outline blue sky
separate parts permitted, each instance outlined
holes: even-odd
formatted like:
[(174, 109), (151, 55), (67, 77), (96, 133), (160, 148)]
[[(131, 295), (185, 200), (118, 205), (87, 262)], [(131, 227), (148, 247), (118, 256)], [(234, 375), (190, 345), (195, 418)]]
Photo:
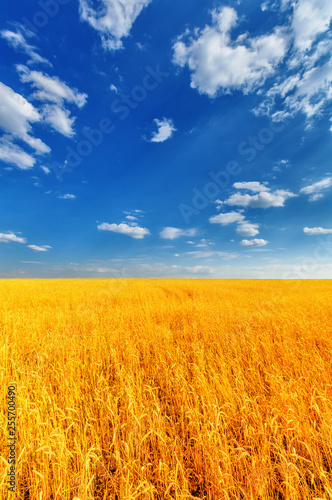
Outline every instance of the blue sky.
[(332, 128), (331, 99), (332, 65), (331, 0), (282, 0), (255, 2), (247, 0), (231, 2), (187, 0), (173, 4), (162, 0), (47, 0), (3, 3), (0, 30), (0, 204), (0, 277), (5, 278), (110, 278), (114, 277), (253, 278), (332, 278)]

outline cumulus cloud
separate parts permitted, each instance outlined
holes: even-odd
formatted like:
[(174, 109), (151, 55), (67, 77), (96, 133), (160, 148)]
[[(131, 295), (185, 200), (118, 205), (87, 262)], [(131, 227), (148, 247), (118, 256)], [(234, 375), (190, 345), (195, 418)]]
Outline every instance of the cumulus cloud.
[(256, 208), (283, 207), (287, 199), (297, 196), (293, 193), (289, 191), (285, 190), (277, 190), (269, 192), (261, 192), (253, 195), (247, 194), (243, 194), (239, 192), (232, 195), (223, 203), (230, 206), (236, 206)]
[(322, 192), (332, 187), (332, 177), (328, 177), (311, 185), (305, 187), (300, 190), (300, 194), (301, 193), (309, 195), (309, 200), (312, 201), (316, 201), (324, 196)]
[(36, 252), (46, 252), (53, 248), (52, 247), (48, 245), (39, 246), (37, 245), (28, 245), (26, 246)]
[[(274, 191), (266, 185), (256, 181), (249, 182), (237, 182), (232, 185), (239, 190), (233, 194), (225, 201), (217, 200), (218, 209), (226, 205), (231, 206), (244, 207), (241, 209), (223, 213), (210, 217), (209, 222), (219, 224), (223, 226), (235, 223), (237, 225), (236, 232), (239, 235), (248, 238), (252, 238), (258, 235), (260, 231), (260, 225), (257, 223), (253, 223), (247, 220), (243, 212), (245, 208), (258, 208), (283, 207), (287, 199), (297, 196), (289, 191), (279, 189)], [(265, 240), (253, 239), (255, 240), (243, 240), (241, 243), (242, 246), (262, 246)], [(250, 191), (247, 193), (242, 191)]]
[(103, 223), (97, 226), (100, 231), (108, 231), (127, 235), (135, 239), (143, 239), (145, 236), (150, 235), (150, 231), (146, 228), (140, 227), (137, 225), (129, 225), (124, 223), (118, 224), (112, 223), (114, 224)]
[(292, 25), (294, 36), (294, 44), (297, 49), (301, 51), (309, 50), (318, 36), (328, 31), (329, 30), (332, 17), (332, 5), (330, 0), (289, 0), (284, 3), (293, 6), (293, 14)]
[(217, 223), (222, 225), (226, 225), (231, 224), (237, 222), (241, 223), (245, 220), (245, 216), (242, 213), (234, 211), (233, 211), (226, 213), (222, 213), (212, 217), (209, 220), (210, 223)]
[[(329, 106), (332, 99), (332, 39), (330, 31), (332, 16), (332, 4), (330, 0), (282, 0), (281, 2), (273, 1), (265, 1), (262, 5), (262, 11), (281, 11), (286, 23), (256, 37), (244, 32), (235, 39), (231, 37), (231, 31), (239, 26), (237, 13), (232, 7), (225, 7), (212, 11), (212, 23), (201, 30), (197, 28), (191, 32), (187, 30), (174, 44), (174, 62), (181, 67), (188, 66), (191, 76), (191, 86), (199, 91), (213, 97), (220, 92), (228, 93), (237, 90), (247, 93), (258, 89), (258, 94), (262, 96), (262, 100), (253, 111), (258, 115), (268, 115), (276, 122), (303, 112), (307, 122), (307, 127), (311, 127), (314, 120), (329, 111)], [(262, 90), (268, 78), (274, 78), (267, 91)]]
[(303, 230), (304, 233), (308, 235), (315, 235), (328, 234), (332, 234), (332, 228), (330, 229), (328, 229), (320, 227), (308, 228), (310, 227), (305, 227)]
[[(322, 115), (326, 107), (332, 98), (331, 88), (332, 80), (332, 58), (320, 66), (317, 61), (307, 62), (299, 62), (296, 74), (289, 77), (281, 83), (277, 83), (268, 91), (264, 100), (255, 110), (255, 114), (267, 114), (277, 121), (293, 116), (299, 112), (303, 113), (308, 121), (309, 128), (315, 118)], [(327, 43), (318, 60), (325, 59), (327, 55), (332, 49), (332, 43)], [(275, 107), (276, 101), (281, 98), (284, 104), (284, 109), (281, 111), (275, 111)]]
[(26, 243), (26, 238), (25, 238), (15, 235), (15, 233), (11, 232), (7, 233), (0, 233), (0, 242), (7, 243), (13, 242), (22, 243)]
[(39, 153), (46, 153), (50, 152), (50, 148), (40, 140), (30, 135), (32, 127), (30, 124), (41, 121), (41, 117), (37, 109), (21, 95), (16, 93), (13, 89), (0, 82), (0, 107), (1, 111), (0, 116), (0, 127), (6, 132), (12, 134), (12, 136), (19, 138), (25, 142)]
[(282, 28), (277, 28), (271, 33), (256, 37), (245, 35), (232, 40), (230, 32), (238, 23), (238, 17), (236, 11), (230, 7), (223, 7), (212, 12), (212, 24), (207, 26), (201, 31), (197, 29), (191, 34), (186, 33), (180, 37), (174, 45), (174, 63), (182, 67), (187, 65), (191, 73), (191, 87), (212, 97), (220, 91), (228, 92), (232, 90), (241, 90), (245, 93), (249, 93), (255, 89), (262, 86), (267, 78), (275, 73), (275, 69), (285, 56), (288, 46), (288, 40)]
[(240, 242), (241, 247), (242, 246), (247, 247), (260, 247), (264, 246), (268, 244), (268, 241), (267, 241), (263, 239), (257, 239), (249, 240), (245, 239)]
[(191, 237), (196, 235), (197, 234), (197, 230), (195, 229), (191, 229), (185, 230), (173, 227), (165, 227), (160, 233), (160, 237), (163, 239), (168, 239), (173, 240), (182, 236), (189, 236)]
[(153, 131), (152, 137), (149, 142), (154, 142), (159, 143), (164, 142), (168, 139), (171, 138), (176, 129), (174, 126), (173, 121), (170, 119), (163, 118), (162, 120), (156, 119), (152, 120), (157, 126), (158, 130), (154, 132)]
[[(329, 105), (332, 98), (331, 88), (332, 80), (332, 41), (329, 29), (332, 17), (332, 3), (328, 0), (284, 0), (282, 4), (284, 9), (289, 9), (290, 26), (288, 28), (293, 44), (285, 67), (275, 83), (265, 96), (262, 103), (255, 110), (256, 114), (267, 114), (277, 121), (300, 112), (305, 115), (308, 127), (312, 126), (313, 120), (323, 114)], [(284, 104), (280, 110), (280, 103)]]
[(109, 50), (115, 50), (123, 48), (122, 39), (128, 36), (132, 26), (136, 19), (144, 8), (149, 4), (151, 0), (79, 0), (80, 8), (80, 15), (83, 20), (87, 22), (100, 34), (103, 47)]
[(28, 43), (23, 35), (19, 30), (15, 32), (8, 30), (3, 30), (0, 32), (0, 36), (7, 41), (9, 45), (16, 50), (20, 50), (28, 55), (31, 58), (28, 60), (28, 64), (39, 63), (51, 66), (53, 65), (46, 59), (42, 57), (36, 52), (36, 48)]
[(238, 225), (236, 232), (240, 235), (244, 237), (253, 237), (259, 234), (259, 224), (255, 224), (245, 221)]
[(256, 236), (259, 232), (259, 224), (255, 224), (251, 223), (245, 219), (245, 216), (240, 212), (232, 211), (227, 213), (222, 213), (212, 217), (209, 220), (210, 223), (217, 223), (223, 225), (223, 226), (228, 225), (233, 223), (237, 223), (237, 228), (236, 233), (242, 236), (249, 237)]
[(4, 137), (0, 139), (0, 160), (11, 165), (14, 165), (23, 170), (31, 169), (35, 163), (35, 159), (18, 146), (14, 144), (8, 136), (4, 136)]

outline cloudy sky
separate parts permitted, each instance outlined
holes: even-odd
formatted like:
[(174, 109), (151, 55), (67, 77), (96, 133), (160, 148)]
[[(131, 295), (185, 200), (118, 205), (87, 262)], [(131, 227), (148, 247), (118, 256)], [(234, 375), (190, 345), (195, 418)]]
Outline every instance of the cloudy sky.
[(332, 113), (332, 39), (331, 32), (332, 4), (330, 0), (282, 0), (252, 1), (186, 0), (174, 3), (164, 0), (38, 0), (3, 1), (0, 29), (0, 204), (0, 277), (84, 277), (285, 278), (332, 278)]

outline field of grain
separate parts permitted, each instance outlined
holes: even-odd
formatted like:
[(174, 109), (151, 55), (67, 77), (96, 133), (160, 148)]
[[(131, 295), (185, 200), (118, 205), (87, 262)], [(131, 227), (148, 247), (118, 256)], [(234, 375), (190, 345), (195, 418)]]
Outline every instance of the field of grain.
[[(332, 281), (216, 280), (1, 280), (0, 285), (0, 323), (1, 433), (0, 498), (32, 500), (158, 500), (220, 499), (277, 500), (332, 499)], [(7, 492), (7, 385), (15, 382), (17, 389), (17, 494)]]

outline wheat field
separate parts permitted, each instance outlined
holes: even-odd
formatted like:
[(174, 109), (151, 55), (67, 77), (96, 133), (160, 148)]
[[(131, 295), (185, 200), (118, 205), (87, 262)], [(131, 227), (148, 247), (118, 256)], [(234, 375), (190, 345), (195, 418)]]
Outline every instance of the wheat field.
[[(242, 499), (315, 500), (332, 499), (332, 281), (224, 280), (125, 280), (1, 280), (0, 285), (0, 368), (2, 395), (0, 449), (1, 453), (0, 498), (32, 500), (137, 500)], [(17, 492), (7, 492), (7, 386), (14, 383), (17, 391)]]

